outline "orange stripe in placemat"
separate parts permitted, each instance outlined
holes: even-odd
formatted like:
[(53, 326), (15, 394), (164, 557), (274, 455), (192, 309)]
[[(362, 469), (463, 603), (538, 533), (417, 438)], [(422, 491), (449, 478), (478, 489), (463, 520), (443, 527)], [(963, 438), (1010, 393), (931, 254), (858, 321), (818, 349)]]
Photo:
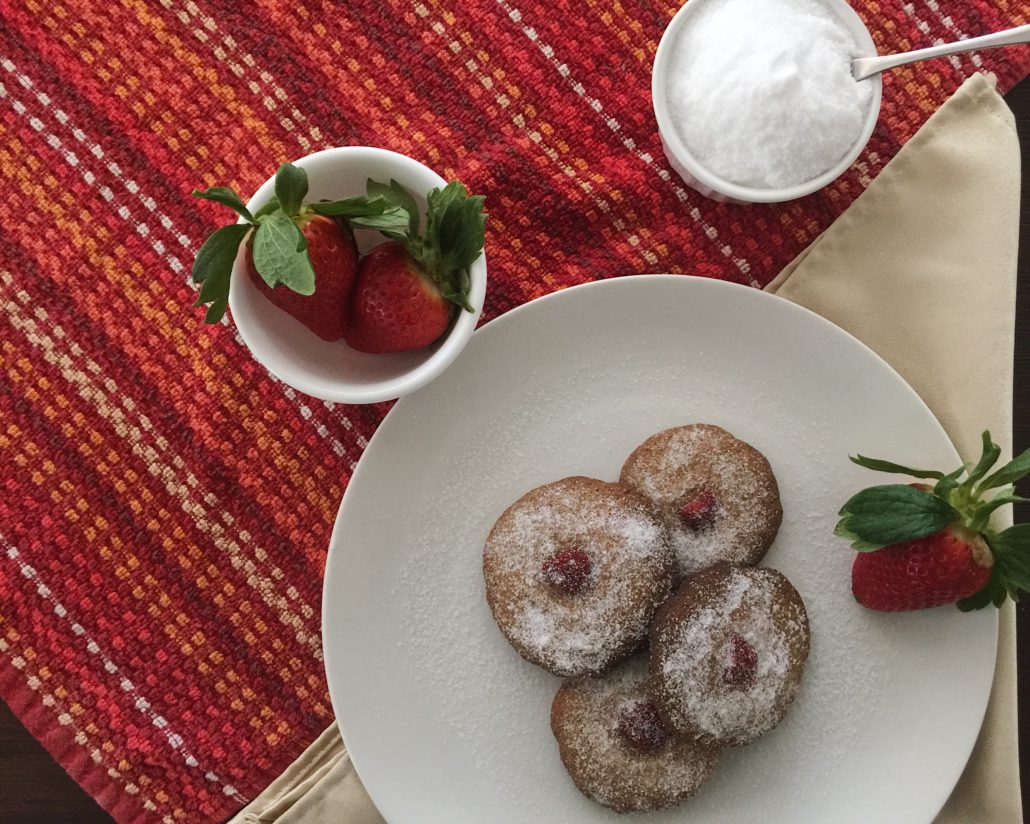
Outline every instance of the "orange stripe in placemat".
[[(586, 0), (585, 6), (595, 11), (598, 19), (613, 36), (630, 49), (634, 58), (650, 67), (662, 30), (655, 27), (654, 23), (665, 24), (666, 18), (652, 9), (631, 9), (618, 0)], [(646, 25), (641, 21), (629, 15), (629, 11), (648, 12), (650, 19)], [(569, 5), (567, 1), (564, 5), (567, 12)]]
[[(365, 103), (355, 115), (368, 121), (370, 125), (382, 123), (389, 130), (397, 148), (402, 151), (417, 152), (419, 148), (428, 149), (430, 166), (439, 154), (429, 141), (438, 121), (436, 108), (446, 109), (454, 105), (449, 99), (439, 106), (432, 106), (423, 117), (426, 123), (410, 124), (407, 129), (399, 128), (391, 113), (390, 96), (403, 94), (405, 90), (418, 87), (418, 82), (398, 75), (399, 68), (387, 60), (381, 61), (381, 72), (387, 75), (388, 81), (384, 83), (382, 93), (372, 79), (362, 74), (363, 62), (376, 47), (374, 42), (370, 42), (353, 56), (343, 56), (340, 62), (317, 67), (317, 71), (324, 72), (337, 82), (357, 84), (355, 92)], [(571, 167), (557, 175), (548, 171), (554, 160), (538, 153), (531, 135), (541, 136), (534, 130), (526, 130), (508, 115), (503, 118), (513, 133), (523, 130), (521, 139), (523, 148), (532, 148), (530, 159), (550, 185), (573, 192), (577, 186), (568, 184)], [(534, 252), (542, 252), (557, 259), (552, 263), (539, 265), (540, 276), (550, 285), (552, 272), (561, 272), (565, 261), (561, 243), (545, 238), (541, 242), (524, 246), (527, 260), (516, 260), (519, 267), (532, 267)], [(299, 24), (297, 15), (280, 11), (280, 7), (264, 9), (278, 24), (285, 28), (298, 43), (307, 46), (319, 43), (308, 27)], [(502, 216), (506, 214), (517, 215), (527, 204), (532, 205), (532, 194), (519, 203), (504, 201), (501, 209), (490, 205), (491, 212), (498, 210)], [(503, 264), (507, 251), (492, 244), (490, 250), (491, 267), (496, 259)], [(474, 94), (482, 88), (483, 82), (479, 81), (463, 89), (464, 94)], [(442, 49), (434, 53), (433, 58), (445, 61), (452, 56), (450, 50)], [(502, 97), (496, 108), (498, 113), (490, 116), (495, 119), (506, 108), (508, 97)], [(416, 22), (421, 19), (400, 7), (397, 18), (405, 16)], [(533, 296), (551, 289), (533, 289), (531, 284), (527, 284)], [(325, 28), (336, 21), (326, 17), (326, 22), (318, 24)], [(334, 48), (339, 41), (330, 40), (330, 48)], [(448, 123), (442, 123), (440, 129), (448, 129)], [(532, 187), (533, 181), (531, 176), (526, 183)], [(581, 276), (577, 282), (581, 282), (590, 276)], [(493, 232), (492, 219), (488, 227)], [(462, 175), (467, 182), (469, 177)]]
[[(604, 125), (617, 136), (619, 141), (627, 151), (655, 172), (664, 185), (672, 190), (680, 204), (685, 204), (691, 197), (686, 186), (669, 166), (661, 154), (656, 158), (651, 152), (640, 149), (635, 139), (628, 135), (622, 124), (606, 113), (604, 103), (589, 90), (572, 72), (563, 58), (550, 43), (543, 40), (535, 26), (524, 20), (522, 13), (516, 6), (502, 0), (497, 0), (499, 6), (557, 72), (563, 82)], [(749, 284), (755, 286), (760, 285), (748, 276), (750, 265), (747, 260), (736, 254), (731, 246), (720, 240), (718, 230), (703, 218), (698, 207), (691, 207), (685, 214), (701, 226), (703, 238), (712, 241), (715, 247), (737, 267)], [(547, 20), (551, 15), (543, 15), (542, 19)], [(644, 98), (646, 93), (641, 92), (639, 97)]]
[[(239, 667), (236, 647), (228, 637), (223, 644), (214, 638), (205, 638), (201, 623), (206, 617), (203, 610), (188, 617), (179, 607), (191, 603), (196, 605), (196, 599), (183, 598), (181, 590), (168, 596), (149, 575), (132, 583), (131, 573), (153, 556), (147, 553), (135, 556), (130, 552), (123, 554), (124, 564), (111, 561), (110, 545), (119, 548), (121, 542), (111, 536), (99, 548), (98, 565), (92, 569), (91, 576), (109, 567), (122, 582), (109, 589), (104, 596), (109, 608), (119, 616), (119, 627), (126, 627), (110, 637), (116, 649), (131, 649), (133, 657), (160, 660), (165, 636), (200, 681), (239, 683), (240, 677), (253, 678), (259, 674), (245, 663)], [(276, 737), (290, 726), (283, 713), (282, 690), (275, 682), (288, 680), (274, 665), (260, 671), (259, 688), (264, 695), (234, 695), (224, 689), (208, 704), (207, 711), (231, 720), (251, 718), (258, 733)], [(102, 523), (100, 515), (92, 517), (80, 498), (78, 506), (68, 510), (65, 517), (72, 522), (66, 532), (71, 538), (54, 544), (52, 548), (67, 554), (70, 570), (89, 561), (81, 552), (91, 543), (80, 536), (93, 530), (92, 523)], [(64, 601), (76, 603), (89, 596), (92, 589), (78, 587), (66, 578), (67, 573), (52, 578)], [(167, 715), (169, 684), (153, 685), (152, 704), (165, 708)], [(48, 547), (33, 543), (36, 538), (28, 538), (31, 544), (26, 551), (38, 557)], [(325, 718), (327, 712), (316, 700), (307, 710)], [(231, 764), (227, 768), (238, 776), (243, 765)], [(253, 649), (260, 641), (252, 635), (248, 643)], [(114, 700), (131, 698), (115, 691)], [(83, 527), (78, 538), (74, 534), (77, 523)], [(300, 697), (305, 691), (289, 684)], [(246, 608), (246, 602), (236, 598), (236, 605)], [(52, 535), (54, 527), (52, 523), (45, 532)], [(101, 534), (111, 531), (99, 528)], [(319, 695), (325, 693), (320, 684)], [(21, 494), (16, 486), (12, 491)]]
[(306, 153), (325, 147), (325, 138), (321, 130), (289, 99), (289, 95), (270, 73), (259, 66), (252, 55), (244, 50), (238, 50), (237, 42), (219, 30), (218, 21), (192, 2), (181, 3), (173, 0), (161, 0), (161, 5), (174, 13), (181, 23), (189, 28), (194, 38), (201, 44), (200, 51), (207, 47), (216, 59), (225, 63), (236, 76), (245, 81), (255, 94), (260, 94), (261, 101), (267, 111), (275, 116), (282, 128), (292, 136)]
[[(89, 139), (81, 128), (76, 128), (69, 123), (68, 115), (58, 108), (54, 112), (61, 124), (77, 143), (85, 145), (90, 152), (105, 163), (106, 170), (110, 171), (115, 190), (125, 189), (129, 196), (128, 201), (137, 200), (158, 219), (148, 224), (145, 211), (142, 218), (132, 213), (132, 208), (123, 202), (118, 214), (133, 222), (139, 232), (145, 230), (152, 246), (157, 253), (163, 255), (179, 274), (184, 268), (180, 260), (168, 252), (163, 242), (156, 239), (163, 229), (167, 229), (167, 238), (173, 247), (178, 240), (184, 247), (187, 243), (185, 236), (177, 231), (170, 218), (159, 210), (152, 199), (143, 194), (137, 182), (124, 176), (121, 170), (108, 160), (104, 151), (96, 142)], [(351, 455), (352, 467), (354, 459), (367, 442), (360, 432), (356, 433), (357, 454), (351, 453), (325, 430), (323, 423), (316, 423), (316, 432), (330, 441), (338, 455)], [(43, 93), (34, 88), (34, 84), (7, 59), (0, 59), (0, 63), (42, 102), (46, 98)], [(297, 405), (306, 418), (312, 417), (310, 407), (298, 401), (293, 390), (283, 386), (284, 395), (293, 403)], [(70, 155), (67, 148), (61, 146), (55, 132), (51, 131), (46, 135), (53, 148)], [(106, 198), (113, 199), (117, 197), (111, 190), (100, 186), (100, 190)], [(352, 429), (351, 422), (345, 416), (340, 420), (348, 430)], [(41, 111), (40, 116), (46, 118)]]
[[(60, 227), (74, 236), (77, 235), (78, 230), (76, 226), (72, 223), (58, 217), (57, 222)], [(290, 459), (288, 465), (285, 457), (275, 459), (276, 468), (281, 471), (288, 470), (290, 465), (296, 466), (296, 459)], [(332, 503), (328, 503), (323, 510), (326, 519), (331, 520), (333, 507)], [(275, 438), (270, 438), (263, 434), (262, 437), (266, 439), (267, 444), (270, 449), (274, 447), (276, 443)], [(202, 489), (198, 489), (196, 494), (199, 500), (203, 500), (206, 495), (211, 494)], [(309, 608), (305, 609), (304, 605), (301, 605), (300, 610), (309, 617), (314, 617), (314, 612)], [(295, 528), (296, 520), (292, 518), (283, 522), (290, 528)], [(273, 568), (271, 572), (273, 578), (282, 578), (281, 572), (276, 572), (277, 568)], [(253, 425), (259, 433), (265, 433), (265, 427), (258, 424)], [(220, 538), (223, 530), (219, 527), (213, 534), (216, 539)], [(107, 262), (101, 264), (113, 271), (116, 267), (112, 266), (113, 262)], [(260, 547), (255, 549), (255, 554), (261, 555), (265, 554)], [(142, 272), (137, 269), (137, 274), (142, 276)], [(83, 246), (88, 241), (82, 240)], [(308, 484), (304, 484), (301, 488), (305, 488)], [(229, 408), (232, 409), (232, 403)], [(249, 564), (247, 568), (249, 572)]]
[(641, 242), (636, 213), (632, 207), (619, 208), (625, 193), (611, 187), (603, 172), (592, 168), (585, 155), (576, 153), (570, 145), (572, 138), (538, 115), (535, 109), (524, 97), (522, 90), (506, 72), (499, 80), (497, 69), (489, 70), (492, 57), (480, 32), (456, 26), (455, 17), (446, 6), (433, 0), (423, 0), (414, 4), (415, 12), (446, 45), (449, 51), (462, 58), (449, 62), (456, 78), (470, 78), (487, 88), (497, 105), (497, 112), (504, 111), (518, 129), (524, 132), (549, 161), (562, 172), (555, 180), (563, 183), (567, 177), (571, 194), (576, 188), (606, 217), (615, 233), (625, 237), (615, 241), (619, 254), (627, 263), (629, 273), (640, 271), (642, 257), (645, 270), (652, 270), (659, 260), (650, 245)]
[[(94, 411), (103, 418), (112, 422), (123, 438), (134, 442), (151, 473), (163, 478), (166, 492), (180, 503), (182, 511), (188, 514), (199, 531), (210, 538), (215, 548), (226, 555), (234, 568), (238, 569), (267, 605), (275, 610), (281, 623), (294, 628), (299, 641), (309, 646), (312, 654), (320, 661), (321, 651), (317, 636), (317, 624), (304, 630), (301, 618), (294, 611), (303, 608), (304, 604), (292, 604), (285, 596), (278, 594), (275, 581), (282, 578), (281, 570), (273, 564), (266, 575), (260, 574), (258, 565), (249, 555), (256, 554), (260, 563), (262, 553), (258, 546), (246, 552), (222, 523), (228, 521), (225, 514), (215, 519), (217, 502), (212, 495), (199, 488), (195, 478), (186, 470), (181, 459), (173, 454), (170, 463), (163, 463), (151, 439), (115, 404), (108, 399), (106, 393), (92, 382), (85, 372), (77, 370), (68, 356), (54, 351), (52, 338), (35, 335), (39, 345), (44, 346), (44, 358), (61, 369), (65, 378), (77, 386), (84, 397), (94, 405)], [(5, 307), (10, 318), (22, 332), (34, 330), (35, 323), (22, 315), (14, 301), (9, 300)], [(185, 483), (176, 479), (185, 474)]]
[[(78, 508), (78, 512), (76, 515), (76, 520), (82, 515), (84, 515), (86, 511), (83, 509), (82, 508), (82, 504), (80, 503)], [(57, 396), (57, 397), (60, 402), (60, 396)], [(52, 393), (52, 397), (54, 397), (53, 395)], [(137, 597), (139, 596), (137, 593)]]
[[(97, 660), (117, 691), (123, 693), (146, 723), (160, 731), (168, 746), (179, 755), (189, 769), (198, 770), (222, 792), (242, 801), (235, 789), (199, 763), (186, 746), (181, 735), (169, 727), (167, 719), (155, 713), (147, 700), (97, 643), (87, 630), (69, 614), (65, 605), (55, 598), (51, 589), (30, 564), (26, 563), (16, 548), (8, 544), (0, 537), (0, 550), (6, 562), (17, 566), (19, 572), (36, 590), (41, 611), (50, 610), (70, 632), (70, 637), (64, 635), (56, 642), (70, 644), (72, 648), (86, 650), (89, 657)], [(65, 709), (58, 717), (59, 724), (70, 725), (85, 713), (84, 696), (76, 700), (66, 684), (51, 687), (51, 695), (58, 693), (67, 698)], [(101, 743), (98, 751), (105, 762), (111, 765), (109, 769), (121, 774), (129, 768), (128, 749), (117, 745), (114, 741), (108, 740)], [(29, 688), (40, 690), (53, 680), (53, 674), (44, 667), (34, 673), (26, 667), (25, 674)], [(133, 795), (144, 782), (142, 775), (137, 775), (134, 783), (126, 778), (125, 790)], [(31, 660), (39, 656), (29, 646), (22, 650), (21, 658)], [(81, 730), (82, 735), (76, 735), (76, 743), (86, 745), (88, 738), (85, 730)], [(158, 789), (163, 801), (168, 801), (168, 794)]]
[[(154, 330), (170, 337), (179, 356), (191, 359), (205, 386), (214, 383), (210, 368), (203, 359), (205, 341), (201, 338), (199, 354), (189, 346), (184, 332), (176, 323), (171, 323), (169, 314), (155, 303), (159, 300), (168, 306), (168, 301), (161, 298), (159, 285), (151, 282), (147, 290), (133, 288), (132, 281), (126, 280), (122, 270), (127, 267), (135, 274), (139, 282), (145, 281), (141, 261), (117, 261), (105, 255), (91, 259), (93, 263), (102, 263), (101, 269), (111, 275), (118, 288), (108, 299), (121, 302), (125, 293), (132, 294), (133, 305), (143, 307)], [(96, 249), (97, 245), (93, 238), (83, 233), (78, 222), (55, 216), (55, 226), (86, 248)], [(12, 160), (7, 167), (13, 170), (12, 178), (21, 183), (26, 194), (35, 196), (29, 176)], [(60, 202), (60, 197), (49, 197), (60, 193), (54, 188), (48, 192), (45, 187), (47, 210), (57, 215), (61, 214), (52, 203)], [(260, 422), (252, 422), (259, 434), (273, 446), (278, 446), (278, 442)], [(332, 511), (334, 490), (329, 489), (327, 498), (323, 498), (324, 511)], [(236, 407), (236, 396), (227, 390), (223, 395), (230, 410)], [(295, 471), (298, 462), (281, 460), (278, 467), (284, 471), (293, 466)], [(88, 294), (94, 294), (101, 281), (89, 284)], [(79, 284), (71, 280), (72, 295)], [(253, 404), (259, 399), (252, 395), (248, 400)], [(171, 303), (172, 311), (179, 308), (178, 304)], [(321, 470), (315, 466), (316, 481)], [(155, 292), (153, 301), (147, 291)], [(117, 253), (120, 257), (125, 251), (120, 248)], [(0, 153), (0, 160), (7, 155)], [(299, 456), (304, 457), (303, 447)], [(144, 355), (144, 349), (137, 354)]]
[[(193, 179), (207, 175), (224, 185), (228, 180), (232, 185), (240, 160), (254, 159), (259, 181), (267, 177), (267, 161), (261, 162), (263, 152), (273, 153), (276, 160), (286, 158), (285, 144), (269, 136), (269, 124), (241, 99), (252, 96), (248, 88), (237, 89), (219, 80), (218, 73), (206, 68), (198, 58), (182, 46), (181, 40), (168, 32), (168, 28), (179, 24), (173, 19), (157, 29), (146, 27), (157, 20), (142, 7), (142, 21), (131, 4), (113, 4), (103, 7), (77, 3), (57, 18), (40, 12), (11, 10), (17, 23), (33, 32), (29, 42), (37, 43), (101, 115), (118, 123), (120, 134), (147, 147), (163, 147), (157, 167), (166, 174), (172, 162), (192, 171)], [(174, 121), (206, 111), (214, 115), (210, 121)], [(230, 166), (225, 163), (227, 156), (237, 160)], [(125, 50), (126, 42), (136, 43), (133, 49)], [(66, 95), (63, 102), (72, 103), (75, 98)]]
[[(142, 453), (150, 474), (163, 479), (163, 483), (175, 497), (184, 492), (184, 485), (176, 485), (178, 472), (152, 455), (153, 449), (138, 428), (124, 416), (90, 375), (98, 373), (96, 365), (82, 354), (58, 325), (54, 327), (59, 343), (44, 332), (11, 299), (4, 304), (9, 321), (41, 350), (45, 361), (57, 370), (90, 405), (94, 405), (104, 420), (114, 425), (115, 432), (131, 444), (134, 453)], [(204, 554), (196, 545), (180, 543), (185, 536), (167, 511), (160, 511), (156, 522), (148, 526), (152, 532), (164, 533), (163, 546), (186, 573), (199, 577), (197, 583), (202, 590), (218, 584), (222, 576), (218, 570), (205, 562)], [(258, 618), (256, 626), (253, 617), (248, 621), (239, 612), (230, 610), (223, 617), (243, 635), (247, 644), (255, 644), (258, 640), (251, 630), (264, 634), (268, 629)], [(185, 613), (179, 611), (167, 616), (175, 630), (168, 635), (188, 639), (200, 632), (199, 624), (192, 632), (188, 627), (190, 621)], [(139, 566), (139, 560), (130, 553), (121, 557), (124, 564), (116, 569), (119, 580), (130, 578), (130, 570)], [(309, 698), (306, 687), (291, 684), (293, 674), (271, 667), (269, 674), (276, 674), (302, 698)], [(159, 588), (156, 581), (147, 581), (146, 591), (156, 602), (166, 604), (172, 601), (167, 592)], [(106, 438), (99, 430), (83, 429), (91, 443), (90, 450), (103, 452)], [(130, 487), (122, 491), (126, 498), (119, 504), (141, 509), (141, 502)], [(49, 402), (56, 398), (63, 408), (75, 407), (59, 393), (58, 387), (50, 385), (54, 390)], [(210, 534), (211, 524), (198, 516), (199, 537)], [(327, 715), (327, 708), (316, 699), (311, 710), (322, 715)], [(187, 655), (192, 655), (198, 645), (203, 646), (205, 641), (183, 641), (192, 648)], [(226, 582), (221, 591), (231, 598), (234, 591)], [(229, 652), (224, 648), (213, 653), (221, 661)], [(0, 271), (0, 282), (9, 285), (9, 276)], [(87, 515), (89, 503), (83, 501), (80, 516)], [(289, 624), (300, 629), (300, 620), (291, 617)], [(28, 297), (20, 292), (15, 296), (24, 303)], [(43, 411), (51, 418), (53, 406)], [(158, 525), (166, 522), (167, 530), (157, 529)], [(84, 369), (78, 369), (75, 362), (82, 362)], [(233, 567), (247, 566), (233, 561)], [(264, 712), (269, 709), (260, 707), (256, 711)], [(183, 499), (184, 508), (190, 499)], [(32, 366), (26, 363), (22, 371)], [(202, 675), (205, 666), (200, 664)]]
[[(60, 684), (52, 688), (39, 674), (39, 670), (30, 664), (30, 660), (40, 658), (34, 649), (23, 647), (6, 637), (0, 637), (0, 656), (7, 657), (26, 690), (37, 696), (49, 719), (57, 728), (68, 731), (73, 738), (62, 753), (68, 761), (81, 761), (81, 757), (71, 754), (66, 750), (77, 747), (83, 750), (83, 754), (96, 764), (105, 766), (105, 775), (116, 783), (118, 791), (125, 794), (123, 801), (134, 802), (137, 798), (144, 809), (161, 816), (160, 820), (168, 824), (186, 818), (185, 808), (173, 806), (167, 792), (161, 801), (156, 800), (152, 779), (138, 772), (126, 774), (133, 765), (126, 758), (116, 759), (104, 751), (108, 741), (99, 741), (85, 729), (88, 723), (77, 721), (70, 711), (73, 701), (59, 698), (57, 692), (69, 695), (69, 688)], [(0, 624), (5, 627), (5, 633), (21, 638), (8, 619), (4, 619)], [(168, 810), (169, 814), (161, 815), (162, 810)]]

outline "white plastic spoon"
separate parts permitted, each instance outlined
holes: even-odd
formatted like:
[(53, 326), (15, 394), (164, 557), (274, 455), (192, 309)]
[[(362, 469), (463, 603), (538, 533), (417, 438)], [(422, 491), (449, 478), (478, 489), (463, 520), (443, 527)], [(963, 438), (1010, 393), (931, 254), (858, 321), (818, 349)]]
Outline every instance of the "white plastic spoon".
[(855, 80), (861, 80), (886, 70), (917, 61), (969, 51), (1030, 42), (1030, 24), (982, 36), (908, 52), (884, 56), (858, 58), (853, 61), (852, 69)]

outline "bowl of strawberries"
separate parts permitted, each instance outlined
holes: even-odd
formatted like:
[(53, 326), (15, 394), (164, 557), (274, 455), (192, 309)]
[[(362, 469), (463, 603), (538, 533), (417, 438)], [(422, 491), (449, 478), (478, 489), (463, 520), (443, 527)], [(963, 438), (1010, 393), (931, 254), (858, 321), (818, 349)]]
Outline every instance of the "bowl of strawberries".
[(415, 391), (442, 373), (467, 343), (481, 314), (486, 288), (483, 197), (470, 195), (459, 181), (448, 182), (420, 162), (389, 150), (358, 146), (327, 149), (283, 165), (245, 204), (232, 190), (218, 187), (193, 194), (235, 210), (239, 221), (216, 230), (199, 250), (192, 275), (201, 288), (197, 305), (207, 304), (206, 322), (219, 322), (228, 307), (241, 337), (259, 363), (293, 388), (322, 400), (358, 404), (390, 400)]

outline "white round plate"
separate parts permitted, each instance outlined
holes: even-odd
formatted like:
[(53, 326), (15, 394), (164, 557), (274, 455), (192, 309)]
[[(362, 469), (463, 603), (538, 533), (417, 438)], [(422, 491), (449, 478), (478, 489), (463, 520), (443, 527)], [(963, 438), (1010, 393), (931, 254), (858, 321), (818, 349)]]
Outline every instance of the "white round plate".
[(459, 361), (430, 386), (400, 401), (378, 429), (348, 487), (334, 529), (326, 571), (323, 612), (326, 667), (332, 702), (356, 770), (389, 824), (568, 824), (626, 820), (582, 797), (565, 774), (549, 729), (549, 706), (560, 680), (521, 660), (497, 630), (485, 601), (480, 555), (489, 527), (508, 504), (533, 487), (574, 473), (616, 480), (624, 457), (644, 438), (666, 427), (698, 421), (722, 425), (766, 454), (779, 480), (784, 522), (764, 564), (784, 571), (805, 598), (812, 627), (812, 651), (800, 692), (783, 724), (750, 747), (726, 751), (711, 783), (679, 808), (640, 817), (649, 822), (919, 823), (932, 821), (960, 775), (981, 724), (992, 679), (997, 627), (995, 610), (966, 615), (951, 607), (910, 614), (878, 614), (858, 606), (850, 592), (851, 549), (832, 534), (838, 508), (858, 488), (890, 480), (849, 464), (848, 453), (882, 456), (904, 463), (950, 468), (960, 461), (936, 419), (909, 386), (871, 350), (820, 316), (769, 294), (712, 280), (661, 275), (620, 278), (565, 290), (513, 310), (476, 332)]

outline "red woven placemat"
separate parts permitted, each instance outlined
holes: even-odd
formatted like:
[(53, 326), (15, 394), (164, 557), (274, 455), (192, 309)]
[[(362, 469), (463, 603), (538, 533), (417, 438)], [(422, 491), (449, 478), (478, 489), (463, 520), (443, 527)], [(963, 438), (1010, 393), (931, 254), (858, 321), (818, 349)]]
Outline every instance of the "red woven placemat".
[[(186, 197), (193, 186), (227, 184), (248, 194), (282, 161), (331, 145), (370, 144), (400, 150), (487, 195), (490, 276), (486, 320), (557, 287), (634, 272), (687, 272), (763, 286), (841, 212), (939, 104), (975, 69), (994, 70), (1004, 91), (1030, 70), (1027, 48), (968, 55), (897, 70), (886, 77), (883, 113), (869, 149), (846, 176), (819, 195), (778, 207), (734, 207), (706, 201), (683, 187), (664, 162), (650, 109), (650, 64), (662, 29), (679, 4), (612, 0), (448, 0), (251, 3), (124, 0), (110, 4), (0, 0), (0, 300), (0, 695), (72, 775), (121, 822), (222, 820), (265, 786), (331, 721), (319, 639), (321, 572), (334, 515), (350, 472), (388, 406), (337, 407), (299, 396), (255, 365), (230, 326), (202, 327), (186, 277), (198, 244), (226, 215), (216, 207)], [(1027, 22), (1027, 7), (1017, 0), (867, 0), (858, 7), (883, 51), (905, 50)]]

